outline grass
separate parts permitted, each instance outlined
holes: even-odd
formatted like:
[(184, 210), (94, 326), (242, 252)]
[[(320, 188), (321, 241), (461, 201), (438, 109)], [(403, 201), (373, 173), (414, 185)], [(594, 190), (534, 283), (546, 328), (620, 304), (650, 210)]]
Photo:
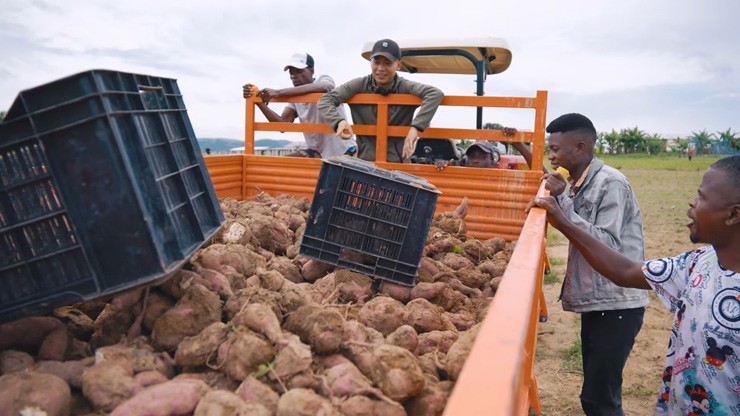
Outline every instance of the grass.
[(691, 162), (686, 158), (673, 155), (662, 155), (652, 156), (644, 154), (635, 154), (631, 155), (598, 155), (596, 156), (608, 165), (618, 169), (644, 169), (674, 171), (704, 171), (713, 163), (721, 157), (715, 156), (706, 156), (694, 157)]
[(582, 346), (581, 341), (579, 336), (574, 342), (571, 346), (561, 351), (563, 357), (563, 361), (561, 363), (561, 368), (568, 372), (579, 373), (579, 374), (583, 372), (582, 361)]
[(560, 278), (558, 273), (552, 271), (548, 274), (546, 274), (545, 273), (543, 282), (545, 285), (549, 285), (556, 284), (561, 282), (561, 278)]
[(623, 391), (623, 395), (627, 396), (650, 397), (657, 395), (654, 388), (648, 388), (641, 384), (637, 384), (628, 388)]

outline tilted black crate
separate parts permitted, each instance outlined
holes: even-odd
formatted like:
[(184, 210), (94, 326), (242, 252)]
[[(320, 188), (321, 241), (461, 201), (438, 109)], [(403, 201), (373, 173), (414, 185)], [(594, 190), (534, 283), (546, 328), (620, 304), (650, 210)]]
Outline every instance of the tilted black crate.
[(107, 70), (91, 70), (20, 92), (0, 126), (0, 322), (57, 306), (94, 298), (167, 276), (181, 267), (200, 246), (219, 230), (224, 218), (200, 153), (176, 80)]
[(403, 172), (386, 170), (366, 161), (345, 157), (337, 157), (323, 161), (299, 251), (303, 255), (324, 262), (360, 272), (378, 278), (413, 287), (438, 196), (440, 192), (424, 179)]

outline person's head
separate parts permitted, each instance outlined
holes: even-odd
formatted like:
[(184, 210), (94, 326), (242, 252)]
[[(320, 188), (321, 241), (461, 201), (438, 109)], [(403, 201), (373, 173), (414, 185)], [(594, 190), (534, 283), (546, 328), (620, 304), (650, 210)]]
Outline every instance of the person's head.
[(395, 41), (388, 39), (382, 39), (375, 43), (371, 51), (370, 61), (371, 65), (371, 73), (374, 80), (378, 87), (388, 89), (392, 84), (395, 77), (396, 71), (400, 69), (401, 50)]
[(723, 158), (713, 164), (705, 173), (696, 196), (689, 201), (688, 215), (691, 220), (688, 225), (690, 233), (690, 238), (693, 243), (708, 243), (720, 248), (734, 239), (740, 238), (740, 154)]
[(313, 82), (314, 68), (314, 60), (312, 56), (306, 53), (293, 53), (289, 62), (284, 68), (285, 71), (289, 71), (290, 79), (295, 87), (311, 83)]
[(577, 113), (570, 113), (561, 116), (550, 122), (545, 131), (550, 134), (548, 139), (549, 157), (553, 170), (561, 166), (572, 172), (577, 168), (587, 164), (593, 159), (595, 143), (597, 136), (596, 130), (592, 122), (586, 117)]
[(490, 143), (486, 141), (479, 141), (472, 144), (467, 148), (466, 153), (467, 158), (466, 165), (470, 167), (489, 168), (493, 166), (494, 158), (494, 153), (495, 151)]

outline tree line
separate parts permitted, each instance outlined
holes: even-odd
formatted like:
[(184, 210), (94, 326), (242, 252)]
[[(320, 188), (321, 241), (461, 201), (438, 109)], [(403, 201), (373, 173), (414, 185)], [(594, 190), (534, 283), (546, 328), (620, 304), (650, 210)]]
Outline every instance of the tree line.
[(626, 154), (645, 153), (653, 155), (663, 153), (678, 153), (685, 154), (690, 149), (694, 150), (696, 155), (707, 154), (733, 154), (740, 153), (740, 133), (728, 129), (724, 131), (711, 132), (704, 130), (693, 132), (688, 136), (669, 139), (663, 137), (659, 134), (649, 134), (635, 127), (628, 129), (614, 130), (598, 133), (596, 147), (597, 153), (614, 154)]

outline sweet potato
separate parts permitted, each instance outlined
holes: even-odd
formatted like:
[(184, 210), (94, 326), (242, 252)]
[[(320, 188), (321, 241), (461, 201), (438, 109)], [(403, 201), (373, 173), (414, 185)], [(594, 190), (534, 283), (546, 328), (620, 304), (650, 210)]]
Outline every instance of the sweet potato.
[(300, 388), (296, 388), (288, 391), (280, 397), (277, 410), (277, 416), (313, 416), (317, 415), (328, 416), (339, 416), (339, 414), (327, 399), (317, 394), (312, 390)]
[(186, 414), (192, 413), (201, 399), (210, 389), (204, 382), (197, 380), (179, 379), (181, 380), (173, 380), (146, 388), (114, 409), (110, 416), (146, 415), (151, 416), (164, 416)]
[(442, 313), (445, 311), (441, 307), (434, 305), (424, 298), (411, 300), (406, 306), (406, 311), (403, 320), (404, 324), (411, 325), (419, 334), (426, 332), (437, 330), (445, 331), (448, 330), (456, 330), (451, 321)]
[(198, 273), (201, 277), (207, 288), (219, 294), (221, 299), (225, 300), (231, 297), (233, 293), (229, 280), (223, 274), (216, 270), (208, 269), (203, 268)]
[(453, 324), (457, 331), (464, 331), (470, 328), (478, 322), (475, 318), (472, 313), (464, 310), (453, 313), (445, 312), (445, 314)]
[(45, 338), (40, 347), (37, 355), (37, 359), (42, 360), (51, 360), (62, 361), (65, 359), (67, 352), (71, 347), (72, 343), (72, 335), (67, 331), (66, 326), (53, 331)]
[(409, 416), (438, 416), (442, 415), (447, 403), (448, 395), (440, 389), (428, 382), (423, 391), (417, 396), (411, 399), (407, 406)]
[(412, 352), (416, 350), (419, 342), (418, 335), (414, 328), (408, 325), (403, 325), (387, 336), (386, 342), (391, 345), (395, 345), (406, 349)]
[(336, 273), (331, 273), (316, 280), (308, 287), (307, 292), (308, 295), (313, 302), (319, 304), (325, 301), (330, 302), (334, 300), (330, 296), (336, 296)]
[(377, 296), (366, 303), (360, 310), (357, 320), (361, 323), (371, 328), (375, 329), (385, 336), (394, 331), (403, 324), (403, 321), (406, 310), (402, 303), (389, 297), (383, 296)]
[(40, 361), (33, 367), (33, 371), (40, 373), (46, 373), (55, 375), (59, 377), (72, 387), (79, 389), (82, 387), (82, 376), (87, 369), (95, 363), (93, 356), (82, 360), (74, 360), (61, 362), (59, 361)]
[(260, 404), (256, 403), (247, 403), (234, 393), (224, 390), (212, 390), (205, 394), (196, 407), (194, 412), (194, 416), (271, 416), (271, 412), (267, 408)]
[(188, 373), (184, 372), (177, 375), (171, 380), (188, 379), (193, 379), (202, 381), (208, 385), (211, 389), (218, 390), (223, 390), (234, 391), (239, 387), (239, 382), (232, 379), (222, 372), (208, 369), (210, 370), (202, 370), (196, 373)]
[(185, 337), (197, 335), (210, 324), (221, 320), (221, 302), (217, 294), (200, 285), (192, 285), (174, 307), (161, 316), (155, 323), (152, 333), (152, 340), (158, 347), (167, 350), (174, 350)]
[(477, 266), (477, 269), (484, 273), (488, 274), (492, 278), (504, 275), (504, 273), (508, 264), (506, 261), (498, 259), (500, 260), (489, 260), (482, 263)]
[(167, 377), (159, 371), (144, 371), (134, 375), (134, 380), (135, 384), (133, 394), (134, 395), (148, 387), (154, 385), (163, 383), (168, 381)]
[(430, 331), (418, 335), (418, 343), (415, 354), (420, 356), (430, 352), (437, 351), (447, 353), (450, 348), (457, 339), (459, 335), (456, 331)]
[[(461, 283), (470, 288), (476, 289), (480, 289), (490, 278), (490, 276), (476, 268), (474, 269), (462, 269), (456, 272), (455, 276)], [(469, 296), (473, 296), (472, 294), (468, 294)]]
[(8, 350), (4, 351), (0, 351), (0, 375), (7, 374), (20, 371), (24, 371), (34, 365), (34, 358), (26, 352), (13, 350)]
[(269, 270), (262, 268), (258, 268), (255, 273), (255, 274), (259, 279), (261, 287), (272, 291), (279, 291), (286, 280), (284, 276), (277, 271), (273, 270)]
[(95, 330), (91, 338), (91, 343), (94, 347), (98, 347), (112, 345), (117, 343), (127, 336), (128, 331), (135, 319), (131, 309), (119, 309), (108, 303), (96, 319), (94, 325)]
[(384, 336), (381, 333), (374, 329), (366, 326), (357, 320), (349, 320), (345, 322), (343, 337), (343, 342), (345, 345), (353, 342), (365, 344), (381, 344), (385, 342)]
[(267, 269), (276, 271), (282, 275), (286, 279), (295, 283), (301, 283), (305, 281), (299, 267), (289, 258), (285, 256), (275, 256), (267, 265)]
[(275, 254), (284, 254), (287, 248), (293, 241), (293, 232), (287, 227), (285, 223), (280, 221), (273, 217), (258, 215), (254, 215), (250, 218), (248, 223), (252, 231), (253, 237), (257, 242), (259, 246)]
[(324, 375), (328, 389), (325, 393), (330, 397), (345, 397), (357, 395), (365, 395), (370, 394), (383, 400), (390, 401), (379, 389), (373, 388), (370, 381), (353, 363), (347, 363), (334, 366), (325, 371)]
[(248, 328), (267, 337), (273, 344), (278, 343), (283, 337), (280, 322), (274, 311), (270, 306), (260, 303), (251, 303), (244, 306), (243, 309), (232, 318), (232, 324)]
[(260, 303), (266, 304), (271, 306), (278, 317), (278, 318), (282, 317), (280, 303), (282, 300), (282, 295), (277, 292), (267, 290), (256, 285), (257, 286), (248, 286), (236, 292), (235, 295), (230, 298), (226, 302), (223, 309), (227, 318), (232, 319), (241, 310), (254, 299), (259, 299)]
[(235, 244), (246, 245), (252, 243), (252, 231), (247, 222), (242, 219), (232, 219), (227, 221), (214, 239), (215, 242), (221, 244)]
[(382, 281), (380, 286), (379, 293), (384, 294), (390, 297), (403, 303), (409, 302), (410, 298), (411, 287), (406, 286), (386, 281)]
[(250, 374), (256, 371), (261, 364), (270, 363), (274, 357), (274, 352), (270, 344), (259, 336), (246, 328), (240, 328), (238, 332), (232, 332), (228, 334), (227, 339), (218, 349), (218, 363), (221, 363), (223, 371), (231, 378), (238, 381), (244, 380)]
[(63, 323), (58, 319), (51, 317), (37, 317), (33, 316), (2, 324), (0, 324), (0, 350), (4, 350), (13, 345), (22, 346), (36, 347), (40, 345), (49, 333), (63, 326)]
[(309, 346), (301, 342), (298, 336), (294, 335), (290, 335), (281, 342), (277, 353), (273, 362), (273, 370), (274, 374), (269, 375), (278, 377), (281, 379), (288, 379), (301, 372), (309, 369), (313, 361), (313, 357)]
[(85, 371), (82, 376), (82, 391), (84, 396), (94, 409), (110, 412), (133, 395), (136, 383), (133, 377), (133, 368), (130, 364), (120, 361), (104, 361), (96, 364)]
[(279, 305), (280, 308), (287, 313), (290, 313), (307, 304), (314, 303), (310, 295), (304, 286), (309, 284), (297, 284), (287, 280), (283, 284), (279, 292), (280, 296)]
[(312, 259), (307, 262), (301, 267), (301, 273), (305, 281), (313, 283), (318, 279), (328, 274), (332, 270), (334, 269), (334, 265), (329, 264), (325, 263)]
[(457, 341), (455, 341), (448, 351), (447, 356), (446, 369), (451, 380), (457, 380), (458, 377), (469, 354), (476, 336), (480, 327), (480, 323), (470, 329), (459, 334)]
[(467, 239), (462, 245), (462, 254), (474, 263), (476, 264), (488, 258), (489, 254), (489, 249), (478, 240), (474, 239)]
[(491, 256), (503, 250), (506, 245), (506, 241), (502, 238), (497, 237), (486, 240), (484, 239), (483, 244), (488, 247), (491, 253)]
[(217, 350), (221, 343), (226, 340), (226, 336), (229, 329), (225, 324), (219, 321), (213, 323), (196, 335), (184, 338), (177, 348), (174, 359), (176, 364), (180, 366), (195, 367), (206, 365), (209, 358), (214, 357)]
[(456, 271), (464, 269), (471, 269), (475, 267), (473, 263), (469, 259), (464, 256), (460, 254), (454, 253), (440, 253), (434, 257), (446, 266)]
[(403, 407), (399, 403), (375, 400), (365, 396), (356, 395), (351, 397), (340, 403), (340, 411), (342, 415), (349, 416), (406, 416), (407, 414)]
[(342, 343), (345, 320), (339, 312), (333, 310), (327, 309), (315, 304), (309, 304), (299, 308), (288, 316), (283, 328), (298, 335), (302, 341), (310, 345), (317, 354), (326, 354), (334, 352), (338, 350)]
[(277, 408), (279, 399), (279, 395), (267, 385), (250, 375), (242, 382), (236, 390), (235, 393), (247, 403), (257, 403), (262, 405), (270, 411), (273, 415), (277, 412)]
[(362, 369), (363, 373), (369, 376), (385, 395), (394, 400), (401, 401), (418, 394), (424, 389), (425, 379), (415, 356), (406, 349), (392, 345), (384, 344), (375, 347), (372, 351), (373, 359), (369, 368)]
[(372, 278), (360, 273), (355, 272), (347, 269), (340, 269), (335, 272), (335, 282), (339, 297), (339, 301), (343, 303), (353, 302), (356, 303), (363, 303), (372, 296)]
[(221, 266), (227, 265), (231, 266), (238, 272), (245, 276), (249, 276), (253, 275), (258, 267), (265, 267), (267, 263), (263, 257), (248, 248), (244, 246), (232, 244), (228, 245), (218, 244), (214, 244), (200, 251), (196, 257), (196, 261), (203, 267), (215, 270), (219, 270)]
[(70, 414), (71, 398), (71, 389), (60, 377), (50, 374), (31, 372), (15, 372), (0, 376), (0, 414), (7, 415), (21, 415), (42, 414), (48, 416), (66, 416)]

